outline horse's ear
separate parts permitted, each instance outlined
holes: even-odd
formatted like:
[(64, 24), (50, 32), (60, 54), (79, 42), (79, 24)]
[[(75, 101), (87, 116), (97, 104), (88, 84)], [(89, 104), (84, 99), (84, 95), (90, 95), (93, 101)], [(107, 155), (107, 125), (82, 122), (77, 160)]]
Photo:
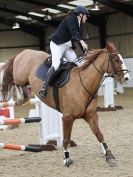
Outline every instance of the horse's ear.
[(108, 52), (112, 52), (116, 51), (116, 49), (115, 45), (111, 42), (107, 41), (106, 44), (106, 48)]
[(111, 52), (112, 51), (112, 47), (111, 42), (107, 41), (106, 42), (106, 47), (107, 51)]

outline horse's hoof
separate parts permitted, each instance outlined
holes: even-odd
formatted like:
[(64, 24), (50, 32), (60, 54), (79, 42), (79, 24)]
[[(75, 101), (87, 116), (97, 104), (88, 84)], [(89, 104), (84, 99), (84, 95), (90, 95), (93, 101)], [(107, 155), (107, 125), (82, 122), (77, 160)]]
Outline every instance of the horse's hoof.
[(68, 162), (65, 163), (65, 166), (68, 167), (74, 163), (70, 158), (68, 161)]
[(116, 160), (112, 154), (108, 154), (107, 156), (106, 154), (106, 161), (109, 165), (110, 166), (112, 167), (117, 165), (117, 161)]

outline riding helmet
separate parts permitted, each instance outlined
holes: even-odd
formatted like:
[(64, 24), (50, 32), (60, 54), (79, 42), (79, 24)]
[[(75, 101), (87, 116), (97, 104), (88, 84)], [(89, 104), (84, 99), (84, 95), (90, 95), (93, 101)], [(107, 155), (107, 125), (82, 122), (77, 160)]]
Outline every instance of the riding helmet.
[(83, 14), (87, 14), (85, 15), (89, 16), (89, 11), (83, 6), (79, 5), (75, 7), (74, 12), (74, 13), (78, 15), (78, 14), (82, 13)]

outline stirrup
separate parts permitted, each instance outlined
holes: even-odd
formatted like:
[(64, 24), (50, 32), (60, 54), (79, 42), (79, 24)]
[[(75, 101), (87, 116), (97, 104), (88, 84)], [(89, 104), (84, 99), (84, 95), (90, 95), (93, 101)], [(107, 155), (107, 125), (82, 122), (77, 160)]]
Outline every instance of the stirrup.
[(46, 98), (47, 92), (47, 90), (43, 88), (39, 91), (39, 96), (43, 98), (43, 97)]

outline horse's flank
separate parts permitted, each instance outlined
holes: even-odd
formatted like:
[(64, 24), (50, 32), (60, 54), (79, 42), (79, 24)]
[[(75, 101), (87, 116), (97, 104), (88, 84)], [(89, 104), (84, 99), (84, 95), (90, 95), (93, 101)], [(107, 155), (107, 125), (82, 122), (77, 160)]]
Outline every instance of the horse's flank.
[[(27, 49), (25, 50), (16, 56), (15, 61), (14, 59), (13, 70), (13, 74), (15, 83), (17, 83), (19, 85), (24, 85), (28, 83), (30, 83), (33, 78), (31, 78), (31, 75), (34, 75), (37, 68), (44, 60), (46, 60), (49, 55), (46, 53), (42, 51), (37, 51), (29, 49)], [(20, 80), (20, 76), (21, 74), (22, 78)], [(18, 75), (16, 74), (17, 72), (18, 74)]]

